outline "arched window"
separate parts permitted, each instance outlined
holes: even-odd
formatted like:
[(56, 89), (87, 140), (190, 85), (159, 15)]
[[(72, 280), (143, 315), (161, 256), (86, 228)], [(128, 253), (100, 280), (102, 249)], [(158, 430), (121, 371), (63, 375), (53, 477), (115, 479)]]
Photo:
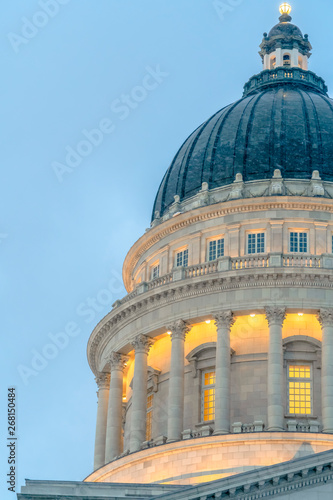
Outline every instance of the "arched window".
[(298, 59), (298, 67), (302, 69), (303, 67), (303, 61), (302, 56), (299, 56)]
[(275, 69), (276, 65), (276, 57), (272, 57), (270, 60), (270, 69)]
[(291, 59), (290, 54), (284, 54), (283, 57), (283, 66), (290, 66), (291, 64)]

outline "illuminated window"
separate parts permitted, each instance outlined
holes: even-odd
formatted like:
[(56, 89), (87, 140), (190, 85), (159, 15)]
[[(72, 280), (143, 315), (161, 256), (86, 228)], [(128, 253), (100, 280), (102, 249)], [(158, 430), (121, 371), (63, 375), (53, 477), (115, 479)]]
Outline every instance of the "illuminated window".
[(159, 264), (156, 265), (152, 267), (151, 275), (151, 279), (154, 279), (159, 277), (159, 270), (160, 272)]
[(294, 232), (290, 232), (290, 252), (306, 253), (308, 250), (308, 234), (305, 232), (298, 232), (292, 231)]
[(248, 235), (247, 246), (247, 250), (248, 254), (260, 253), (264, 253), (265, 251), (265, 233), (251, 233), (249, 234)]
[(299, 68), (303, 68), (303, 60), (301, 56), (299, 56), (298, 59), (298, 66)]
[(146, 441), (150, 441), (152, 438), (152, 429), (153, 409), (153, 395), (149, 395), (147, 398), (147, 409), (146, 428)]
[(210, 421), (215, 419), (215, 371), (208, 370), (203, 372), (202, 377), (202, 418), (201, 416), (203, 422)]
[(270, 60), (270, 69), (274, 69), (276, 66), (276, 57), (272, 57)]
[(176, 267), (187, 267), (188, 265), (188, 249), (184, 249), (186, 250), (181, 251), (176, 254)]
[(215, 240), (209, 241), (208, 256), (208, 260), (211, 261), (215, 260), (223, 256), (224, 256), (224, 238), (223, 238)]
[(283, 65), (286, 66), (290, 66), (291, 64), (291, 58), (289, 54), (285, 54), (284, 56), (283, 54)]
[(312, 390), (311, 367), (308, 365), (289, 365), (288, 370), (289, 412), (291, 414), (299, 414), (310, 415), (312, 412)]

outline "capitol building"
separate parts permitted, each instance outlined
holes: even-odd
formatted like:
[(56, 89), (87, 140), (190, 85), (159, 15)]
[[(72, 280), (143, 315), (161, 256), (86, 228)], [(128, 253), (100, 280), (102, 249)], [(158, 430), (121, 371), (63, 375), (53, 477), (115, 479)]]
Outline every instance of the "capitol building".
[(22, 500), (115, 499), (208, 500), (233, 498), (247, 500), (266, 498), (301, 500), (333, 498), (333, 102), (323, 79), (308, 68), (312, 47), (308, 36), (292, 23), (290, 5), (282, 3), (279, 21), (263, 38), (259, 48), (263, 69), (245, 84), (242, 98), (216, 112), (185, 140), (165, 174), (155, 197), (150, 228), (130, 249), (124, 261), (123, 278), (128, 295), (118, 301), (92, 332), (87, 347), (88, 361), (98, 387), (98, 404), (93, 472), (82, 482), (27, 481), (17, 499)]

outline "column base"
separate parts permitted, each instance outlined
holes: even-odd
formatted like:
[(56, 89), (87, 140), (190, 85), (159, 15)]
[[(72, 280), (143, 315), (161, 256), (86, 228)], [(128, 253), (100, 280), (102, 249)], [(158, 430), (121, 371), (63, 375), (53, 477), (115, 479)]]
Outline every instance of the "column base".
[(282, 427), (268, 427), (267, 430), (269, 432), (285, 432), (285, 429)]
[(177, 438), (168, 438), (166, 441), (167, 445), (169, 443), (177, 442), (175, 441), (180, 441), (181, 439), (181, 437)]
[(213, 434), (214, 435), (223, 435), (230, 434), (230, 430), (218, 429), (214, 431)]
[(325, 433), (333, 434), (333, 429), (323, 429), (322, 432)]

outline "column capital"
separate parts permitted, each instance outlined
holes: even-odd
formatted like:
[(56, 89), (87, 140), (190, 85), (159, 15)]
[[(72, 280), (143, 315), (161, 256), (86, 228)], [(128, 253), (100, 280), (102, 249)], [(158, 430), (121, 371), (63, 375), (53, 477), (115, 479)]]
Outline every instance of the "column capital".
[(320, 309), (319, 314), (318, 312), (317, 318), (322, 327), (331, 326), (333, 326), (333, 308), (326, 308), (324, 309)]
[(99, 375), (95, 378), (96, 384), (97, 382), (98, 389), (105, 389), (109, 388), (110, 382), (110, 373), (102, 372), (98, 374)]
[(228, 311), (224, 311), (215, 315), (214, 317), (214, 321), (217, 328), (218, 329), (222, 327), (228, 329), (229, 331), (235, 322), (235, 319), (232, 311), (230, 310)]
[(171, 331), (171, 339), (177, 338), (180, 339), (185, 340), (185, 338), (187, 334), (190, 330), (191, 328), (186, 321), (180, 319), (180, 320), (175, 321), (174, 323), (167, 327), (167, 331)]
[(286, 316), (286, 308), (272, 306), (274, 307), (265, 307), (265, 310), (266, 318), (268, 322), (269, 326), (274, 325), (278, 325), (282, 326)]
[(117, 352), (113, 352), (109, 355), (108, 360), (109, 364), (110, 362), (110, 368), (111, 372), (114, 370), (118, 370), (123, 371), (129, 358), (129, 356), (121, 354), (122, 353)]
[(141, 352), (142, 353), (148, 354), (149, 351), (154, 342), (150, 337), (140, 334), (138, 334), (131, 343), (135, 350), (135, 353)]

